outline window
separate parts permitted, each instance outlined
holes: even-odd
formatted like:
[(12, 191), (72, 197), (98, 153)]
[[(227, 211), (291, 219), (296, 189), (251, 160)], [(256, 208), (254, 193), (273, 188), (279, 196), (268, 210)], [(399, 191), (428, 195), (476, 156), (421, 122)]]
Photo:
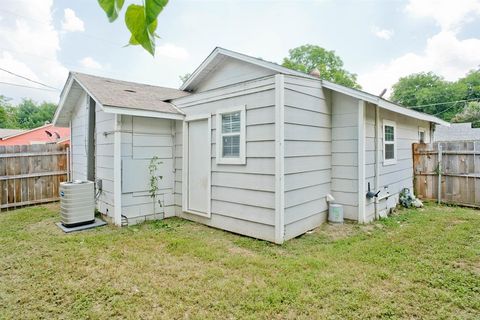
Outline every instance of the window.
[(217, 120), (216, 121), (217, 150), (216, 154), (217, 158), (216, 160), (218, 164), (245, 164), (245, 106), (219, 110), (216, 115)]
[(395, 122), (384, 120), (383, 127), (384, 131), (383, 140), (384, 146), (383, 151), (384, 149), (384, 165), (390, 165), (396, 163), (396, 126)]
[(426, 132), (425, 134), (426, 130), (424, 128), (420, 127), (419, 128), (419, 133), (418, 131), (419, 139), (419, 143), (426, 143)]

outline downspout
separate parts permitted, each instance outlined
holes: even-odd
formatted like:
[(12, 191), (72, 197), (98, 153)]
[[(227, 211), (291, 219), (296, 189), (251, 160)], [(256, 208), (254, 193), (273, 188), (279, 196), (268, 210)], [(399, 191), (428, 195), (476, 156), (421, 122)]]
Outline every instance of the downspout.
[[(377, 103), (375, 106), (375, 167), (374, 180), (375, 190), (380, 190), (380, 160), (381, 162), (380, 153), (380, 109)], [(375, 220), (378, 219), (378, 211), (379, 197), (375, 197), (374, 206)]]

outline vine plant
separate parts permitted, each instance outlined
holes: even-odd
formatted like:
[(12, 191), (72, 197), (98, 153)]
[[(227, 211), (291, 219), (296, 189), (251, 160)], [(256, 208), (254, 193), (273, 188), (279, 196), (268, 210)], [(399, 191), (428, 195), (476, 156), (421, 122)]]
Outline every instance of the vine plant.
[[(157, 156), (153, 156), (151, 159), (148, 167), (150, 176), (150, 187), (149, 192), (151, 199), (152, 197), (153, 205), (153, 212), (155, 215), (155, 210), (156, 196), (157, 192), (159, 189), (159, 180), (163, 179), (163, 176), (157, 174), (158, 168), (159, 170), (159, 165), (163, 163), (164, 162), (161, 162)], [(160, 200), (158, 202), (161, 207), (163, 205), (162, 204)]]

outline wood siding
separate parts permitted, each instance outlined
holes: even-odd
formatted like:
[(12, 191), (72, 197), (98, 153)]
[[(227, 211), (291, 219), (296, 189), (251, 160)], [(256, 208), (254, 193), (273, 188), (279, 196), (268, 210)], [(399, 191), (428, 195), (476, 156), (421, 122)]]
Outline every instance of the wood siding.
[(214, 89), (251, 80), (257, 78), (273, 75), (274, 71), (251, 64), (247, 64), (238, 60), (231, 58), (224, 58), (217, 68), (207, 76), (197, 88), (196, 92), (200, 92)]
[(115, 115), (103, 112), (98, 104), (96, 105), (95, 126), (95, 177), (97, 180), (102, 179), (102, 191), (98, 195), (96, 203), (97, 209), (102, 213), (112, 218), (114, 217), (114, 211), (113, 168), (114, 159), (113, 158), (113, 143), (114, 137), (113, 133), (114, 127)]
[[(274, 241), (275, 208), (275, 96), (274, 78), (271, 77), (199, 93), (174, 101), (188, 116), (210, 113), (211, 117), (212, 152), (211, 193), (211, 218), (207, 218), (182, 212), (182, 141), (183, 131), (182, 123), (178, 121), (175, 127), (175, 202), (178, 216), (203, 223), (207, 225), (257, 238)], [(246, 105), (246, 165), (216, 164), (216, 111), (225, 108)]]
[[(386, 194), (387, 189), (391, 196), (389, 199), (381, 200), (377, 209), (380, 215), (386, 214), (387, 207), (392, 206), (398, 203), (399, 194), (403, 188), (409, 188), (413, 193), (413, 169), (412, 144), (419, 142), (419, 126), (425, 129), (425, 142), (430, 142), (430, 125), (428, 122), (409, 117), (383, 109), (379, 109), (380, 115), (379, 145), (380, 147), (379, 186), (378, 190), (381, 190), (380, 196)], [(371, 104), (367, 104), (365, 118), (365, 191), (369, 182), (373, 189), (375, 185), (375, 106)], [(383, 164), (383, 120), (395, 121), (396, 125), (396, 144), (397, 160), (395, 164), (387, 165)], [(367, 199), (366, 206), (366, 212), (367, 222), (374, 219), (375, 209), (373, 201)]]
[[(121, 152), (122, 160), (122, 213), (128, 220), (129, 225), (151, 219), (162, 219), (165, 215), (174, 216), (174, 148), (173, 131), (176, 123), (172, 120), (140, 117), (134, 116), (122, 116)], [(153, 200), (149, 193), (150, 185), (150, 174), (148, 169), (151, 159), (155, 156), (159, 158), (159, 163), (158, 175), (162, 176), (158, 184), (159, 189), (157, 193), (155, 205)]]
[(87, 95), (83, 92), (78, 99), (71, 118), (71, 144), (72, 166), (72, 180), (87, 180), (87, 153), (86, 138), (88, 122), (86, 111), (87, 105)]
[(342, 204), (344, 209), (344, 215), (345, 219), (358, 221), (358, 119), (358, 99), (336, 92), (331, 92), (332, 114), (332, 151), (331, 158), (332, 164), (331, 191), (336, 203)]
[(325, 196), (330, 193), (331, 183), (331, 161), (332, 143), (331, 108), (325, 96), (320, 82), (285, 75), (285, 107), (284, 127), (285, 133), (284, 137), (285, 151), (285, 216), (284, 220), (285, 226), (285, 240), (298, 236), (317, 226), (325, 221), (328, 208)]

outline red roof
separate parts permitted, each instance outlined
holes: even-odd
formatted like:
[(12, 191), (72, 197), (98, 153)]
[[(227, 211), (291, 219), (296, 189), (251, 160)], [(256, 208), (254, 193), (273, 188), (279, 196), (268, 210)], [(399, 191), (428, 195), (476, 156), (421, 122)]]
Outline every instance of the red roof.
[(0, 145), (28, 145), (35, 144), (54, 143), (61, 142), (62, 144), (69, 143), (70, 135), (70, 129), (62, 127), (54, 127), (53, 124), (48, 124), (46, 125), (23, 132), (9, 136), (1, 138), (0, 141)]

